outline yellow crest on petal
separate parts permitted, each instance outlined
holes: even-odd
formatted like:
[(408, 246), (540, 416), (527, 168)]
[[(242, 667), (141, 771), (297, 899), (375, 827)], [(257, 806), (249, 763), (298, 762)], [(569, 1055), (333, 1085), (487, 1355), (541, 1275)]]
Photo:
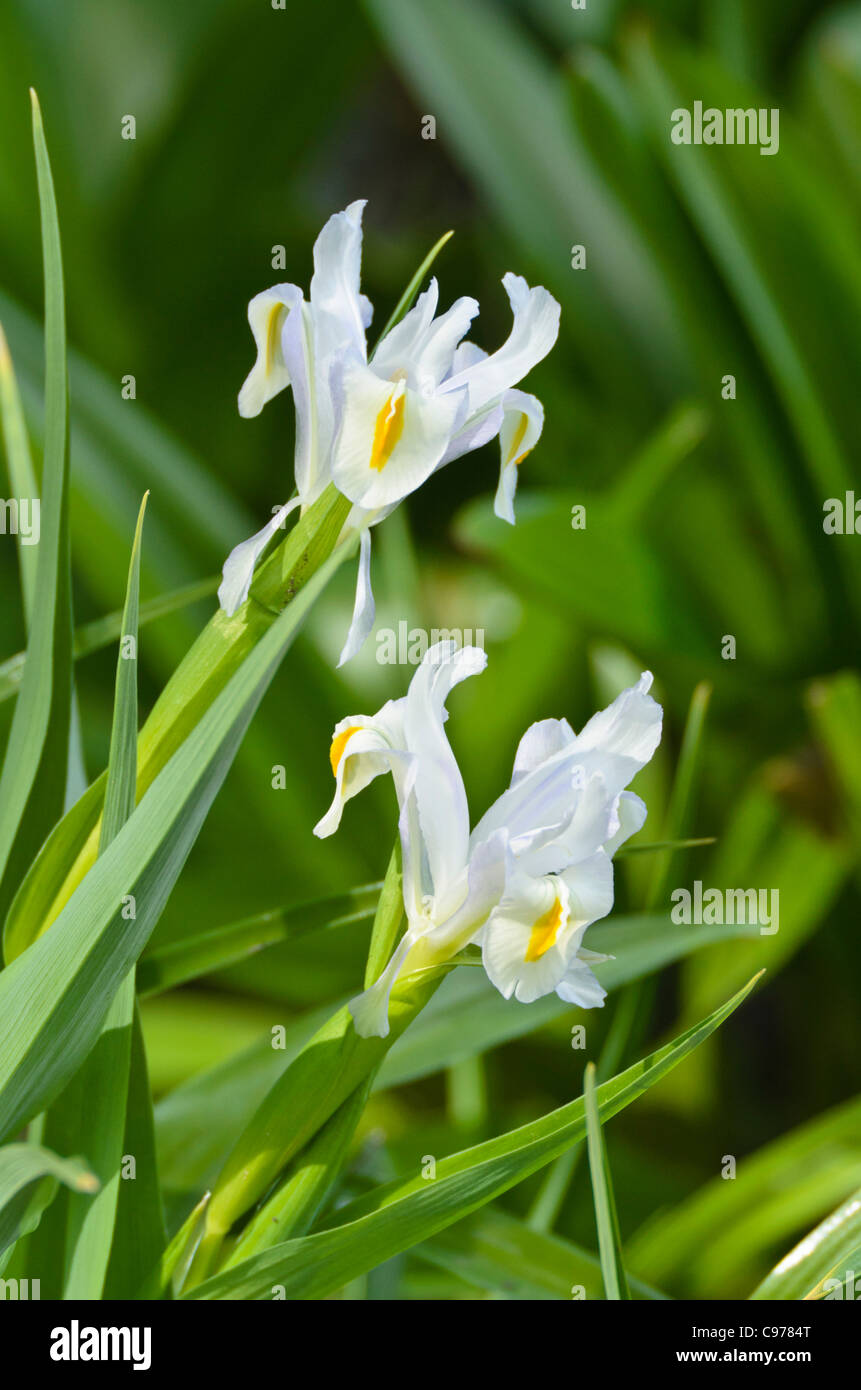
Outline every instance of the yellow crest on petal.
[(557, 897), (553, 905), (533, 926), (525, 957), (526, 962), (535, 961), (545, 954), (555, 943), (559, 931), (563, 923), (564, 908), (561, 899)]

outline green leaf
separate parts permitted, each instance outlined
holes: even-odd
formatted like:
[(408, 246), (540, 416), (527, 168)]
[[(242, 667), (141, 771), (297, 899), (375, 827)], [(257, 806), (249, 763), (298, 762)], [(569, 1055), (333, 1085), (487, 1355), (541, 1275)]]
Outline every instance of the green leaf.
[(836, 1274), (841, 1278), (844, 1264), (861, 1245), (861, 1187), (855, 1192), (790, 1251), (758, 1286), (751, 1295), (752, 1300), (803, 1300), (820, 1297), (822, 1283)]
[(382, 884), (374, 883), (343, 893), (270, 911), (145, 952), (138, 966), (137, 978), (138, 990), (142, 996), (155, 994), (237, 963), (269, 946), (300, 938), (312, 932), (325, 931), (366, 920), (376, 909)]
[(113, 1241), (103, 1297), (112, 1300), (127, 1300), (135, 1297), (154, 1296), (154, 1287), (141, 1288), (141, 1271), (154, 1269), (165, 1247), (166, 1235), (156, 1153), (152, 1099), (139, 1011), (135, 1009), (132, 1025), (128, 1092), (122, 1153), (135, 1157), (135, 1178), (120, 1183)]
[[(125, 825), (98, 860), (51, 927), (0, 974), (0, 1004), (11, 1040), (0, 1059), (0, 1135), (13, 1132), (52, 1100), (77, 1069), (97, 1038), (109, 1004), (152, 932), (255, 711), (310, 606), (347, 553), (343, 546), (322, 566), (259, 641), (152, 784)], [(124, 912), (133, 897), (136, 915), (129, 921)]]
[(41, 489), (41, 530), (33, 618), (28, 640), (29, 660), (12, 724), (0, 781), (0, 918), (4, 915), (15, 888), (45, 837), (62, 813), (65, 794), (71, 707), (71, 623), (68, 518), (68, 401), (62, 259), (53, 184), (36, 93), (31, 92), (35, 149), (41, 213), (45, 290), (45, 403), (46, 422)]
[[(39, 497), (39, 491), (31, 456), (30, 447), (16, 378), (4, 331), (0, 323), (0, 417), (7, 461), (11, 495), (20, 500), (29, 499), (34, 503)], [(36, 579), (38, 564), (38, 547), (32, 544), (25, 544), (23, 534), (18, 530), (18, 555), (26, 626), (29, 631), (35, 600)]]
[(599, 1246), (601, 1270), (607, 1301), (629, 1300), (630, 1296), (624, 1267), (616, 1207), (608, 1161), (602, 1135), (595, 1083), (596, 1067), (591, 1061), (584, 1071), (584, 1099), (588, 1156)]
[(404, 917), (402, 878), (401, 846), (399, 839), (393, 848), (386, 874), (379, 896), (369, 947), (363, 986), (367, 990), (379, 978), (393, 951)]
[(409, 282), (379, 337), (378, 343), (401, 321), (412, 306), (430, 269), (441, 251), (455, 233), (448, 230), (433, 246)]
[(100, 1189), (98, 1179), (80, 1160), (60, 1158), (52, 1152), (35, 1144), (17, 1143), (0, 1147), (0, 1254), (22, 1235), (34, 1229), (42, 1213), (54, 1196), (58, 1182), (79, 1193), (92, 1195)]
[[(592, 1253), (561, 1237), (536, 1231), (506, 1212), (485, 1208), (450, 1227), (410, 1251), (414, 1256), (448, 1270), (477, 1287), (516, 1300), (570, 1300), (577, 1295), (591, 1302), (605, 1298), (600, 1263)], [(657, 1301), (665, 1296), (635, 1279), (631, 1284), (632, 1297)]]
[[(133, 968), (122, 982), (107, 1011), (98, 1042), (56, 1105), (70, 1112), (67, 1123), (79, 1135), (72, 1147), (85, 1153), (101, 1183), (100, 1192), (94, 1201), (84, 1205), (80, 1199), (69, 1199), (67, 1211), (65, 1298), (94, 1300), (101, 1298), (111, 1250), (121, 1179), (120, 1168), (124, 1151), (132, 1027), (135, 1005), (135, 978)], [(132, 545), (117, 664), (113, 717), (100, 847), (102, 854), (133, 813), (135, 802), (138, 719), (137, 663), (141, 539), (147, 495), (143, 495)]]
[[(272, 1297), (273, 1286), (279, 1286), (286, 1298), (314, 1299), (326, 1296), (363, 1272), (426, 1239), (495, 1198), (545, 1165), (585, 1136), (584, 1103), (581, 1098), (508, 1134), (439, 1161), (433, 1182), (420, 1177), (395, 1182), (340, 1210), (334, 1228), (277, 1247), (201, 1284), (184, 1296), (208, 1299), (263, 1299)], [(749, 993), (757, 977), (712, 1015), (673, 1042), (599, 1087), (598, 1096), (602, 1121), (609, 1118), (648, 1090), (723, 1022)]]

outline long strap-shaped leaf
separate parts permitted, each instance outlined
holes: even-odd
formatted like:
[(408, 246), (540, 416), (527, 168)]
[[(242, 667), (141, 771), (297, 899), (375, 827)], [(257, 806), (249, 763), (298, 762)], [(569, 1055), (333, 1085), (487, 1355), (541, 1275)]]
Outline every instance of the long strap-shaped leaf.
[[(328, 559), (265, 634), (149, 788), (130, 819), (94, 865), (50, 929), (0, 974), (0, 1018), (3, 1027), (0, 1054), (0, 1137), (12, 1133), (51, 1101), (80, 1065), (95, 1042), (111, 1000), (150, 937), (254, 713), (307, 612), (349, 549), (342, 546)], [(129, 919), (130, 901), (136, 915)]]
[(821, 1298), (827, 1290), (823, 1286), (830, 1276), (837, 1282), (845, 1277), (847, 1260), (855, 1257), (861, 1244), (861, 1188), (859, 1188), (787, 1254), (751, 1294), (752, 1300), (803, 1300)]
[[(389, 1185), (339, 1211), (337, 1227), (300, 1239), (289, 1241), (210, 1279), (190, 1291), (186, 1297), (208, 1299), (271, 1299), (276, 1285), (279, 1298), (320, 1299), (372, 1267), (427, 1238), (495, 1198), (583, 1139), (586, 1130), (583, 1097), (503, 1136), (440, 1161), (433, 1180), (418, 1177)], [(603, 1121), (637, 1099), (725, 1021), (751, 990), (758, 975), (723, 1006), (678, 1039), (600, 1086), (597, 1097)]]
[(587, 1134), (587, 1145), (598, 1236), (601, 1268), (606, 1298), (613, 1301), (627, 1300), (630, 1296), (622, 1258), (621, 1242), (611, 1176), (601, 1129), (601, 1121), (597, 1102), (595, 1078), (596, 1070), (594, 1063), (588, 1063), (584, 1079), (584, 1098)]
[[(102, 1292), (111, 1249), (118, 1198), (125, 1129), (133, 1019), (135, 1007), (135, 969), (129, 970), (108, 1010), (98, 1043), (57, 1104), (74, 1108), (81, 1139), (73, 1148), (86, 1154), (102, 1184), (98, 1197), (88, 1203), (77, 1197), (68, 1198), (65, 1250), (66, 1274), (64, 1292), (65, 1298), (99, 1299)], [(117, 668), (110, 749), (100, 847), (103, 853), (134, 811), (138, 723), (137, 662), (141, 537), (148, 493), (142, 501), (135, 531), (127, 583)]]
[[(79, 1160), (61, 1158), (49, 1150), (35, 1144), (9, 1144), (0, 1150), (0, 1253), (34, 1225), (54, 1194), (58, 1181), (81, 1193), (93, 1194), (99, 1188), (98, 1178)], [(39, 1185), (31, 1191), (34, 1184)]]
[(2, 919), (17, 883), (43, 840), (62, 812), (65, 793), (71, 699), (71, 621), (68, 519), (68, 393), (62, 260), (54, 189), (36, 93), (32, 93), (33, 128), (41, 212), (45, 287), (45, 433), (39, 554), (26, 670), (10, 733), (0, 781), (0, 915)]

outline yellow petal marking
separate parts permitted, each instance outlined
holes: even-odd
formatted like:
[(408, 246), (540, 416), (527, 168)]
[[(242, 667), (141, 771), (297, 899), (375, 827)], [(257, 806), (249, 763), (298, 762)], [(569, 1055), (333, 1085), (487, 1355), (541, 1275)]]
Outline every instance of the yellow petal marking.
[(347, 743), (354, 733), (358, 731), (361, 726), (350, 726), (333, 737), (330, 750), (330, 759), (333, 775), (337, 776), (338, 768), (344, 753)]
[(533, 926), (525, 957), (526, 962), (536, 961), (554, 945), (562, 923), (563, 915), (563, 904), (557, 896), (553, 905)]
[(531, 450), (527, 450), (518, 455), (518, 451), (523, 441), (528, 425), (528, 417), (525, 413), (521, 413), (519, 422), (515, 430), (510, 443), (508, 459), (509, 463), (514, 462), (517, 466), (526, 456)]
[(280, 328), (286, 313), (284, 304), (273, 304), (268, 317), (265, 351), (265, 372), (267, 376), (271, 373), (276, 353), (279, 343)]
[(404, 426), (404, 414), (406, 395), (405, 391), (401, 390), (390, 395), (378, 414), (376, 421), (369, 466), (371, 470), (381, 471), (387, 464), (402, 434)]

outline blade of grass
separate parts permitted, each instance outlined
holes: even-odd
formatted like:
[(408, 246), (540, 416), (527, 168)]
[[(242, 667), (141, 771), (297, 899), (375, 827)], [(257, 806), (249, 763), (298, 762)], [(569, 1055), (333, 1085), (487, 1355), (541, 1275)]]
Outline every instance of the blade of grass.
[[(74, 1146), (85, 1152), (102, 1185), (96, 1200), (88, 1204), (70, 1197), (67, 1209), (65, 1298), (98, 1300), (102, 1295), (114, 1234), (126, 1122), (132, 1027), (135, 1004), (135, 976), (132, 968), (122, 982), (107, 1011), (99, 1040), (57, 1105), (71, 1108), (80, 1129), (80, 1142)], [(148, 492), (141, 502), (131, 552), (117, 664), (113, 718), (99, 853), (103, 853), (134, 811), (138, 725), (137, 661), (141, 539)]]
[(68, 518), (68, 400), (62, 258), (52, 177), (37, 98), (31, 91), (33, 129), (41, 215), (45, 290), (45, 435), (41, 490), (41, 532), (34, 604), (34, 619), (28, 639), (29, 661), (12, 724), (0, 781), (0, 918), (4, 917), (15, 888), (46, 836), (63, 811), (69, 743), (71, 699), (71, 617)]
[[(28, 499), (34, 504), (39, 494), (17, 382), (4, 331), (0, 323), (0, 418), (12, 496), (19, 500)], [(38, 565), (38, 546), (24, 543), (23, 533), (18, 529), (18, 554), (26, 629), (30, 628), (35, 600), (36, 577)]]
[(440, 252), (455, 233), (451, 230), (442, 235), (429, 252), (409, 282), (380, 335), (374, 350), (379, 343), (405, 316), (412, 306), (430, 269)]
[(623, 1263), (617, 1213), (610, 1172), (601, 1129), (601, 1122), (596, 1095), (596, 1067), (591, 1061), (584, 1071), (584, 1099), (587, 1145), (602, 1274), (606, 1298), (610, 1301), (629, 1300), (630, 1294)]

